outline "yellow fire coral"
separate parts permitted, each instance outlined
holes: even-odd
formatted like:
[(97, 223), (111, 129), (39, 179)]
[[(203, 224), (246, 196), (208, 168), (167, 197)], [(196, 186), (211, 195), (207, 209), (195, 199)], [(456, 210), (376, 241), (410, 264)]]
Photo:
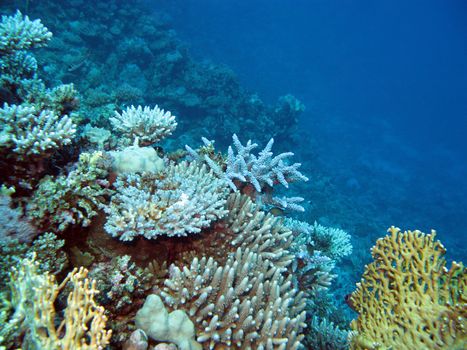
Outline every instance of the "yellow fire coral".
[[(9, 302), (12, 313), (8, 321), (0, 331), (0, 335), (10, 342), (24, 334), (22, 348), (35, 349), (66, 350), (95, 350), (102, 349), (109, 343), (111, 332), (105, 329), (106, 319), (103, 308), (97, 305), (93, 296), (98, 293), (94, 281), (86, 280), (87, 270), (83, 268), (75, 269), (58, 285), (55, 280), (54, 276), (48, 273), (42, 274), (37, 273), (37, 264), (34, 260), (24, 259), (18, 269), (13, 269), (11, 276), (11, 294)], [(57, 317), (54, 305), (59, 294), (64, 288), (71, 281), (71, 291), (68, 296), (66, 308), (63, 313), (63, 318), (57, 329), (55, 322)]]
[(467, 297), (466, 292), (467, 274), (463, 264), (454, 262), (449, 270), (445, 267), (446, 263), (444, 257), (445, 249), (439, 241), (435, 241), (435, 230), (430, 234), (425, 234), (419, 231), (407, 231), (402, 233), (398, 228), (391, 227), (387, 236), (378, 240), (372, 250), (373, 262), (366, 266), (361, 282), (351, 296), (352, 305), (359, 314), (358, 318), (352, 322), (351, 349), (377, 350), (432, 349), (441, 349), (460, 350), (466, 348), (467, 336), (464, 322), (467, 315)]

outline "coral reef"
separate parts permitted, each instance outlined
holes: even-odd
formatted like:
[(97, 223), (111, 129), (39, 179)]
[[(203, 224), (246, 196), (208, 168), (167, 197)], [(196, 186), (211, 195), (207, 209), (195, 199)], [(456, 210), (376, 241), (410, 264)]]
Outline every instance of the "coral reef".
[(7, 241), (16, 240), (23, 243), (32, 241), (38, 232), (25, 216), (24, 218), (21, 208), (13, 208), (12, 203), (11, 194), (8, 194), (4, 186), (0, 190), (0, 242), (5, 245)]
[(43, 157), (54, 150), (70, 143), (76, 131), (73, 121), (67, 116), (60, 117), (52, 111), (48, 110), (37, 111), (35, 107), (20, 105), (11, 105), (5, 104), (0, 110), (0, 153), (13, 153), (22, 160), (26, 160), (30, 157), (37, 156)]
[(347, 350), (349, 346), (348, 339), (349, 332), (340, 329), (326, 319), (320, 319), (316, 317), (313, 317), (310, 326), (310, 333), (307, 337), (308, 342), (308, 346), (312, 349), (327, 350)]
[(88, 226), (91, 222), (91, 218), (97, 215), (97, 211), (104, 206), (106, 199), (112, 192), (108, 187), (107, 174), (107, 163), (104, 155), (100, 150), (93, 153), (82, 153), (79, 158), (76, 170), (71, 171), (68, 175), (62, 175), (56, 178), (49, 176), (43, 178), (33, 196), (30, 200), (27, 208), (28, 214), (38, 226), (48, 228), (55, 231), (63, 231), (71, 225), (79, 224), (83, 226)]
[[(33, 260), (24, 259), (19, 267), (13, 269), (10, 282), (11, 294), (7, 301), (10, 313), (8, 321), (0, 331), (0, 336), (5, 344), (14, 340), (19, 334), (24, 333), (24, 337), (22, 347), (33, 349), (72, 349), (93, 350), (105, 347), (109, 342), (111, 332), (105, 329), (106, 318), (103, 308), (98, 306), (94, 301), (94, 297), (98, 292), (94, 282), (86, 279), (87, 270), (83, 269), (75, 269), (58, 285), (55, 280), (54, 276), (47, 273), (37, 274), (37, 263)], [(54, 304), (58, 295), (70, 281), (72, 289), (67, 299), (67, 305), (63, 314), (63, 318), (58, 327), (55, 322), (56, 312)]]
[(201, 346), (195, 339), (195, 328), (193, 323), (184, 311), (176, 310), (169, 313), (166, 309), (161, 299), (158, 295), (151, 294), (147, 297), (142, 309), (139, 310), (135, 319), (137, 327), (145, 331), (150, 338), (159, 341), (169, 341), (175, 343), (180, 350), (202, 350)]
[(43, 26), (40, 20), (31, 21), (28, 16), (23, 16), (19, 10), (18, 10), (14, 16), (2, 16), (2, 20), (0, 23), (0, 51), (2, 54), (6, 54), (21, 50), (25, 50), (46, 45), (53, 35), (47, 28)]
[(170, 277), (164, 282), (165, 286), (160, 294), (165, 304), (173, 310), (186, 310), (189, 317), (195, 322), (197, 340), (208, 348), (217, 349), (228, 347), (232, 349), (253, 348), (265, 348), (275, 346), (286, 349), (298, 349), (301, 343), (305, 317), (303, 295), (292, 287), (290, 276), (286, 278), (283, 273), (284, 269), (273, 265), (257, 253), (239, 248), (236, 253), (231, 255), (224, 265), (220, 265), (211, 258), (194, 259), (190, 266), (182, 269), (172, 265), (170, 269)]
[(129, 107), (121, 113), (115, 112), (115, 117), (109, 119), (114, 129), (114, 130), (120, 132), (123, 136), (121, 139), (123, 144), (133, 144), (136, 140), (141, 146), (146, 146), (157, 142), (169, 135), (175, 130), (177, 123), (174, 116), (168, 111), (161, 109), (156, 105), (152, 110), (149, 106), (141, 107), (142, 106), (135, 107), (133, 106)]
[(378, 240), (372, 250), (373, 262), (366, 266), (361, 282), (357, 284), (357, 289), (352, 293), (351, 301), (359, 317), (352, 322), (351, 349), (387, 349), (391, 348), (404, 349), (464, 349), (467, 342), (467, 335), (465, 327), (465, 319), (467, 315), (466, 295), (467, 279), (467, 272), (462, 263), (453, 262), (450, 269), (446, 269), (445, 250), (440, 241), (435, 241), (436, 233), (426, 234), (419, 231), (409, 231), (401, 232), (399, 228), (391, 227), (388, 235)]
[(195, 163), (181, 162), (179, 165), (171, 164), (162, 172), (154, 174), (151, 173), (120, 175), (115, 184), (116, 192), (106, 210), (108, 217), (105, 229), (111, 235), (125, 241), (133, 240), (137, 236), (143, 236), (149, 239), (162, 235), (173, 236), (185, 236), (191, 233), (199, 233), (202, 228), (209, 226), (212, 221), (222, 218), (226, 213), (224, 207), (228, 191), (224, 182), (214, 176), (213, 172), (208, 170), (206, 166)]
[[(176, 343), (180, 349), (346, 349), (349, 345), (355, 349), (414, 348), (462, 348), (465, 341), (465, 269), (461, 263), (446, 271), (442, 245), (416, 231), (402, 234), (392, 227), (390, 237), (379, 241), (373, 251), (375, 262), (367, 266), (364, 278), (349, 302), (359, 313), (348, 343), (342, 284), (351, 285), (343, 269), (354, 263), (354, 272), (364, 261), (359, 256), (348, 259), (353, 250), (349, 235), (326, 216), (343, 206), (342, 202), (330, 207), (298, 197), (302, 193), (311, 193), (305, 185), (289, 186), (292, 182), (308, 182), (300, 163), (291, 163), (292, 151), (274, 155), (272, 148), (275, 142), (283, 149), (299, 150), (295, 129), (304, 105), (291, 95), (281, 96), (275, 105), (265, 104), (258, 96), (243, 89), (234, 73), (226, 67), (196, 62), (176, 38), (163, 14), (143, 11), (142, 3), (113, 0), (104, 3), (73, 0), (65, 7), (56, 2), (29, 2), (30, 13), (47, 13), (44, 22), (58, 33), (52, 42), (49, 29), (19, 13), (1, 18), (0, 27), (0, 168), (0, 208), (3, 214), (0, 225), (0, 343), (11, 348), (40, 349), (87, 349), (122, 348), (126, 350), (173, 349)], [(204, 137), (200, 148), (178, 149), (205, 134), (226, 148), (233, 132), (233, 143), (224, 154), (215, 150), (214, 141)], [(320, 178), (319, 196), (334, 198), (332, 178)], [(50, 43), (49, 49), (34, 55), (29, 51)], [(289, 218), (292, 210), (295, 219), (321, 222), (312, 224)], [(362, 227), (369, 228), (363, 214), (359, 216)], [(11, 14), (13, 4), (1, 4)], [(311, 169), (315, 183), (319, 171)], [(259, 143), (267, 145), (257, 153)], [(349, 181), (352, 190), (360, 187)], [(336, 281), (338, 272), (345, 281)], [(15, 186), (14, 194), (6, 186)]]

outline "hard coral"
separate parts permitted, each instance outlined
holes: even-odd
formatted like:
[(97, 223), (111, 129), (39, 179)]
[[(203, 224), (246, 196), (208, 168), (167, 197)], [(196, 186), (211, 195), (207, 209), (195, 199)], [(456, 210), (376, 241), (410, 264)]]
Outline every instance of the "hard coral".
[(165, 304), (172, 310), (185, 310), (195, 324), (197, 339), (207, 349), (299, 349), (302, 345), (305, 316), (305, 300), (302, 293), (292, 287), (291, 276), (285, 277), (285, 269), (273, 264), (263, 254), (238, 248), (235, 254), (231, 254), (223, 266), (210, 258), (194, 259), (189, 267), (180, 268), (172, 264), (169, 277), (165, 282), (165, 286), (161, 292), (161, 296)]
[(162, 172), (155, 174), (151, 173), (119, 175), (115, 184), (117, 190), (105, 212), (109, 213), (105, 229), (109, 234), (124, 241), (131, 241), (137, 236), (142, 235), (149, 239), (156, 238), (161, 235), (172, 236), (186, 236), (191, 233), (198, 233), (213, 222), (225, 216), (226, 212), (224, 208), (228, 191), (225, 182), (216, 178), (212, 171), (208, 170), (207, 166), (196, 163), (181, 162), (177, 165), (171, 164)]
[(165, 111), (156, 105), (152, 110), (149, 106), (143, 107), (139, 106), (137, 107), (131, 106), (121, 113), (115, 112), (115, 117), (109, 119), (114, 129), (122, 133), (124, 142), (129, 145), (134, 142), (136, 137), (138, 139), (141, 145), (146, 146), (159, 141), (169, 135), (170, 135), (177, 125), (175, 118), (170, 111)]
[[(94, 300), (94, 296), (98, 293), (94, 282), (86, 279), (87, 271), (83, 268), (72, 270), (59, 286), (56, 282), (54, 276), (48, 273), (41, 274), (37, 273), (38, 263), (33, 260), (25, 259), (20, 264), (19, 269), (13, 269), (11, 276), (11, 296), (8, 300), (12, 313), (8, 320), (2, 327), (0, 331), (0, 339), (11, 340), (24, 332), (22, 348), (33, 349), (65, 349), (88, 350), (103, 349), (109, 342), (111, 331), (105, 330), (106, 318), (103, 308), (97, 305)], [(58, 295), (70, 281), (72, 286), (67, 301), (67, 306), (63, 313), (63, 317), (57, 328), (56, 323), (57, 314), (55, 308), (55, 303)]]
[(419, 231), (406, 231), (402, 233), (398, 228), (392, 227), (388, 230), (390, 235), (380, 239), (372, 249), (373, 262), (367, 265), (361, 282), (351, 296), (352, 305), (359, 314), (358, 318), (351, 323), (353, 334), (351, 338), (351, 349), (396, 349), (400, 350), (407, 349), (466, 349), (467, 335), (464, 322), (467, 315), (467, 297), (465, 290), (467, 283), (467, 273), (462, 263), (454, 262), (448, 271), (444, 257), (445, 249), (439, 241), (435, 241), (435, 230), (430, 234), (425, 234)]

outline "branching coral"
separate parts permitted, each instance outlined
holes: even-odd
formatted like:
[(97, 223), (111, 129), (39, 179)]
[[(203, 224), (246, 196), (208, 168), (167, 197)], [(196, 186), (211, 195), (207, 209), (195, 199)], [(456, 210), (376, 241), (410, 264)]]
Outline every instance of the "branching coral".
[(306, 222), (286, 218), (284, 221), (284, 225), (294, 232), (296, 238), (294, 247), (298, 249), (310, 249), (321, 252), (325, 255), (337, 262), (352, 253), (352, 245), (350, 241), (350, 235), (342, 229), (320, 225), (316, 222), (312, 225)]
[(230, 195), (227, 204), (228, 214), (225, 220), (227, 230), (231, 231), (234, 235), (230, 241), (231, 245), (236, 248), (249, 249), (259, 254), (264, 259), (269, 261), (276, 266), (287, 267), (292, 264), (294, 257), (289, 251), (289, 248), (292, 243), (293, 236), (291, 231), (282, 225), (279, 218), (260, 210), (260, 206), (256, 205), (248, 196), (235, 193)]
[[(106, 319), (103, 308), (97, 305), (94, 300), (94, 296), (98, 293), (94, 282), (86, 279), (87, 272), (84, 268), (72, 270), (59, 286), (54, 277), (48, 273), (38, 274), (38, 264), (32, 260), (24, 259), (18, 268), (14, 268), (11, 277), (11, 295), (8, 301), (12, 312), (7, 323), (0, 329), (0, 336), (10, 341), (24, 332), (23, 348), (32, 349), (49, 349), (53, 350), (64, 349), (91, 350), (102, 349), (109, 343), (111, 332), (105, 329)], [(70, 281), (71, 289), (67, 299), (67, 306), (64, 311), (63, 318), (57, 328), (56, 323), (57, 315), (54, 304), (59, 294)]]
[(419, 231), (408, 231), (402, 232), (397, 228), (391, 227), (387, 236), (378, 240), (372, 250), (373, 262), (366, 266), (362, 279), (351, 297), (352, 304), (360, 316), (350, 324), (353, 331), (351, 342), (351, 349), (443, 349), (458, 350), (465, 349), (467, 342), (467, 333), (465, 327), (465, 319), (467, 315), (467, 272), (462, 263), (453, 262), (451, 268), (447, 269), (444, 257), (445, 249), (439, 241), (435, 241), (435, 232), (425, 234)]
[(33, 90), (42, 89), (43, 85), (36, 75), (37, 67), (37, 62), (33, 55), (26, 51), (34, 48), (45, 46), (53, 35), (41, 24), (40, 20), (31, 21), (27, 16), (23, 16), (18, 10), (14, 16), (2, 16), (2, 20), (0, 23), (0, 87), (2, 87), (2, 102), (18, 103), (22, 101), (28, 96), (34, 96)]
[(183, 162), (177, 165), (171, 164), (163, 172), (155, 173), (131, 174), (119, 176), (115, 184), (117, 191), (106, 211), (109, 215), (104, 229), (114, 237), (118, 237), (120, 240), (129, 241), (141, 235), (149, 239), (162, 235), (171, 236), (185, 236), (191, 233), (199, 233), (201, 229), (209, 226), (212, 221), (222, 218), (227, 213), (224, 208), (228, 191), (224, 182), (216, 177), (205, 165), (201, 165), (195, 162), (189, 163)]
[(18, 10), (14, 16), (2, 16), (2, 20), (0, 23), (0, 53), (4, 54), (20, 50), (25, 50), (46, 45), (53, 35), (47, 28), (43, 26), (40, 20), (31, 21), (28, 16), (24, 16)]
[(177, 125), (175, 118), (169, 111), (165, 111), (156, 105), (153, 109), (147, 106), (143, 107), (139, 106), (137, 107), (131, 106), (121, 113), (115, 112), (115, 117), (110, 118), (113, 128), (124, 135), (124, 145), (132, 144), (137, 138), (141, 146), (146, 146), (157, 142), (171, 134)]
[(87, 153), (81, 153), (77, 167), (77, 169), (69, 173), (67, 176), (63, 175), (56, 178), (48, 176), (41, 180), (38, 188), (35, 192), (28, 205), (28, 214), (38, 226), (46, 226), (57, 231), (64, 231), (69, 225), (80, 224), (84, 226), (88, 226), (95, 215), (97, 215), (97, 210), (101, 208), (106, 201), (106, 197), (112, 193), (110, 189), (108, 189), (106, 161), (103, 152), (95, 152), (91, 154)]
[(344, 330), (339, 329), (334, 323), (329, 321), (326, 319), (321, 319), (314, 316), (311, 321), (310, 328), (310, 334), (307, 336), (308, 344), (312, 349), (327, 350), (347, 350), (349, 345), (348, 342), (348, 332)]
[(292, 152), (282, 153), (274, 157), (271, 151), (274, 141), (272, 138), (263, 150), (259, 152), (258, 157), (250, 152), (258, 146), (250, 140), (243, 146), (235, 133), (233, 136), (233, 144), (236, 150), (236, 155), (231, 145), (228, 149), (228, 154), (226, 162), (226, 170), (224, 174), (220, 168), (207, 157), (205, 159), (218, 175), (225, 177), (232, 189), (237, 190), (234, 180), (238, 180), (242, 182), (248, 182), (252, 184), (257, 192), (261, 192), (265, 185), (272, 186), (278, 182), (287, 188), (289, 182), (300, 180), (301, 181), (308, 181), (307, 177), (300, 173), (298, 169), (302, 164), (296, 163), (289, 165), (284, 162), (285, 159), (294, 155)]
[(33, 106), (4, 104), (3, 108), (0, 108), (0, 151), (17, 153), (17, 157), (25, 159), (32, 156), (43, 156), (60, 147), (70, 143), (76, 131), (76, 128), (72, 120), (67, 116), (62, 116), (56, 115), (53, 111), (45, 110), (39, 111)]
[(179, 268), (173, 265), (170, 269), (170, 277), (165, 282), (165, 287), (161, 293), (162, 299), (172, 309), (184, 309), (195, 323), (197, 340), (209, 349), (300, 349), (305, 317), (303, 295), (292, 287), (291, 276), (286, 278), (283, 273), (284, 269), (273, 265), (259, 254), (239, 248), (236, 253), (231, 255), (224, 265), (220, 265), (211, 258), (194, 259), (190, 267)]

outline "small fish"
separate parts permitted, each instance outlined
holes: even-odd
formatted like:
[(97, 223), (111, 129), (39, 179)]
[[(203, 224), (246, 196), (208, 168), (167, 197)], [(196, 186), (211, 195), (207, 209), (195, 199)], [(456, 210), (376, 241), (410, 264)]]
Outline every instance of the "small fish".
[(284, 210), (280, 208), (276, 207), (274, 207), (270, 209), (269, 212), (270, 213), (274, 216), (278, 217), (279, 216), (284, 216)]
[(79, 69), (89, 62), (86, 60), (89, 58), (90, 54), (88, 51), (84, 56), (80, 58), (78, 62), (71, 64), (68, 66), (67, 71), (71, 73)]
[(346, 295), (345, 294), (344, 299), (345, 303), (354, 311), (356, 311), (355, 305), (354, 304), (351, 298), (352, 294), (353, 293), (350, 293)]

